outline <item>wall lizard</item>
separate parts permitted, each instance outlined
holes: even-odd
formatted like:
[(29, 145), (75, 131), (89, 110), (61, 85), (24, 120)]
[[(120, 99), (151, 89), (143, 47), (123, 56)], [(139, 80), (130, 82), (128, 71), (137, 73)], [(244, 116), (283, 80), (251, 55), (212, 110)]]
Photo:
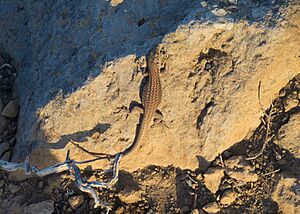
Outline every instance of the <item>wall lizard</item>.
[(133, 143), (122, 152), (123, 156), (135, 149), (137, 145), (139, 145), (142, 139), (147, 132), (154, 118), (162, 118), (162, 114), (157, 110), (162, 98), (162, 88), (160, 78), (160, 70), (161, 66), (160, 61), (160, 57), (159, 55), (161, 51), (161, 47), (158, 46), (156, 50), (150, 52), (147, 62), (147, 68), (146, 66), (147, 71), (148, 79), (142, 92), (141, 100), (142, 102), (142, 107), (138, 106), (133, 106), (143, 112), (142, 118), (136, 133)]

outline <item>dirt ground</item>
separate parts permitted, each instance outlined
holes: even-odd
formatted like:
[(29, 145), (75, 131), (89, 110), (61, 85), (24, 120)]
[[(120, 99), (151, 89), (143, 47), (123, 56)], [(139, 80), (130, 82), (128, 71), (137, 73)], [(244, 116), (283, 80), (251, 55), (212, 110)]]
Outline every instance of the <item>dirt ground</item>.
[[(166, 126), (159, 124), (151, 129), (140, 147), (121, 160), (119, 180), (111, 189), (96, 189), (100, 200), (113, 209), (108, 213), (168, 213), (195, 214), (218, 213), (238, 214), (242, 213), (295, 214), (300, 213), (300, 39), (300, 10), (297, 2), (281, 10), (283, 18), (269, 28), (260, 23), (251, 24), (245, 21), (183, 26), (165, 36), (161, 43), (166, 49), (168, 55), (162, 76), (164, 96), (161, 107), (165, 117)], [(138, 100), (138, 92), (142, 79), (141, 75), (134, 76), (132, 71), (140, 69), (141, 57), (133, 55), (113, 60), (102, 67), (103, 72), (84, 86), (67, 96), (58, 93), (55, 98), (35, 111), (37, 120), (30, 131), (32, 141), (29, 156), (33, 164), (41, 168), (64, 161), (67, 148), (71, 151), (71, 156), (79, 160), (91, 159), (93, 155), (86, 152), (70, 143), (72, 141), (90, 151), (108, 153), (118, 152), (128, 145), (134, 137), (138, 115), (127, 117), (127, 107), (131, 100)], [(6, 172), (0, 169), (0, 214), (35, 213), (59, 214), (64, 213), (107, 213), (106, 208), (94, 208), (95, 202), (88, 194), (82, 192), (74, 182), (74, 178), (65, 172), (44, 177), (26, 177), (22, 171), (14, 172)], [(14, 155), (22, 149), (17, 141), (23, 128), (19, 120), (25, 107), (19, 101), (20, 96), (15, 83), (18, 77), (18, 72), (14, 65), (14, 59), (0, 50), (0, 111), (0, 159), (10, 161), (18, 159)], [(107, 181), (112, 173), (106, 170), (109, 160), (86, 164), (81, 167), (83, 179), (89, 181)], [(123, 1), (112, 1), (112, 5), (120, 5)]]

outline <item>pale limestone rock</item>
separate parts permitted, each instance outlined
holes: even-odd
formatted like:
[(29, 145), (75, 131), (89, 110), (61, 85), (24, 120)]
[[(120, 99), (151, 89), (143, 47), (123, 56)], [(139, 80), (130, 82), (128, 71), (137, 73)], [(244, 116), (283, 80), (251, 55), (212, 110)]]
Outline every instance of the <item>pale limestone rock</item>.
[(222, 179), (224, 175), (224, 169), (220, 168), (209, 168), (209, 170), (205, 173), (204, 178), (204, 182), (206, 186), (212, 193), (216, 193), (218, 189)]
[(211, 202), (213, 203), (206, 204), (202, 209), (206, 212), (210, 214), (214, 214), (219, 212), (220, 211), (220, 207), (219, 206), (216, 202)]
[(83, 195), (75, 195), (77, 196), (73, 196), (68, 199), (68, 202), (72, 209), (75, 210), (83, 204), (84, 200), (84, 199)]
[(292, 153), (295, 158), (300, 158), (300, 130), (300, 113), (298, 113), (291, 116), (287, 124), (283, 125), (279, 131), (279, 135), (275, 141), (276, 144), (282, 147)]
[(229, 205), (236, 200), (237, 196), (235, 192), (231, 190), (226, 190), (222, 195), (220, 201), (221, 204), (225, 205)]
[(255, 168), (255, 167), (252, 166), (249, 161), (245, 160), (245, 156), (234, 156), (224, 161), (226, 167), (226, 171), (229, 176), (239, 181), (248, 182), (256, 182), (258, 179), (258, 175), (254, 172)]
[(300, 186), (300, 181), (295, 178), (285, 178), (284, 176), (280, 175), (279, 176), (279, 181), (273, 192), (271, 196), (274, 201), (278, 204), (279, 210), (280, 212), (284, 213), (295, 214), (299, 213), (300, 209), (300, 203), (299, 205), (300, 197), (300, 190), (299, 192)]

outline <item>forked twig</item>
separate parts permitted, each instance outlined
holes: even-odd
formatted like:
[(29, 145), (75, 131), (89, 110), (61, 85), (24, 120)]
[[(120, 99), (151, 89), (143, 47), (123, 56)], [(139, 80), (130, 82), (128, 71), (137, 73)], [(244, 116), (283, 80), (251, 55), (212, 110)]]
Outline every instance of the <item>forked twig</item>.
[(95, 207), (100, 207), (98, 206), (104, 207), (109, 211), (111, 209), (108, 203), (100, 201), (100, 200), (94, 188), (104, 188), (108, 189), (112, 187), (118, 181), (119, 171), (119, 166), (120, 160), (123, 154), (119, 153), (115, 155), (114, 159), (115, 158), (112, 170), (113, 170), (113, 175), (111, 179), (107, 182), (92, 181), (90, 182), (83, 180), (81, 174), (79, 167), (76, 165), (98, 160), (104, 158), (94, 158), (96, 159), (81, 162), (77, 162), (70, 158), (70, 154), (69, 149), (66, 156), (66, 160), (62, 163), (51, 166), (40, 170), (35, 166), (29, 164), (29, 157), (26, 157), (24, 163), (8, 162), (9, 161), (0, 160), (0, 169), (9, 172), (20, 170), (24, 171), (26, 175), (32, 175), (40, 177), (43, 177), (51, 174), (60, 173), (65, 171), (69, 171), (72, 178), (74, 178), (76, 184), (80, 190), (87, 193), (94, 199), (95, 203)]

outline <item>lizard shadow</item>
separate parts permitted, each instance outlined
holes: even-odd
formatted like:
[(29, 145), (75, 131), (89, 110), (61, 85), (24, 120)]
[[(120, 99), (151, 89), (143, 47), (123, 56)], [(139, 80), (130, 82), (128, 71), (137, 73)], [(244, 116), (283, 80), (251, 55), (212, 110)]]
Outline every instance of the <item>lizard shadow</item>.
[(81, 131), (77, 132), (72, 134), (62, 135), (60, 139), (57, 143), (51, 144), (51, 147), (54, 149), (60, 149), (65, 148), (66, 145), (71, 141), (73, 141), (83, 143), (87, 141), (88, 140), (87, 137), (89, 137), (98, 132), (99, 134), (103, 134), (104, 133), (109, 129), (111, 128), (111, 124), (107, 123), (98, 123), (95, 127), (89, 130)]

